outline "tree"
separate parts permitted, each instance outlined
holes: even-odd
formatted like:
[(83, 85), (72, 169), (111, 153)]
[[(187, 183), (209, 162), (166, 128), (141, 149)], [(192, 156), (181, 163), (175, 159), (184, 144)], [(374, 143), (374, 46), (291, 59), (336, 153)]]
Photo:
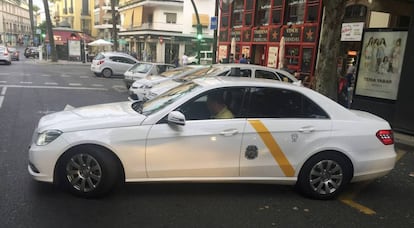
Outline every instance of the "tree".
[(111, 0), (111, 4), (112, 22), (112, 37), (114, 45), (113, 44), (114, 50), (115, 51), (119, 50), (118, 49), (117, 29), (117, 22), (118, 22), (117, 18), (117, 13), (115, 9), (116, 3), (117, 5), (117, 0)]
[(34, 21), (33, 8), (34, 10), (33, 5), (33, 0), (29, 0), (29, 11), (30, 23), (31, 27), (32, 43), (35, 36), (35, 26)]
[(57, 53), (54, 41), (53, 29), (52, 20), (51, 22), (49, 7), (48, 0), (43, 0), (44, 7), (46, 20), (46, 24), (47, 32), (49, 39), (49, 44), (51, 48), (51, 58), (52, 62), (56, 62), (58, 61), (57, 57)]
[(336, 101), (337, 99), (338, 80), (337, 69), (337, 60), (339, 55), (341, 28), (342, 21), (345, 13), (345, 8), (347, 0), (323, 0), (324, 11), (322, 23), (322, 29), (320, 37), (320, 41), (318, 57), (318, 61), (315, 72), (316, 80), (316, 85), (315, 90), (327, 96)]

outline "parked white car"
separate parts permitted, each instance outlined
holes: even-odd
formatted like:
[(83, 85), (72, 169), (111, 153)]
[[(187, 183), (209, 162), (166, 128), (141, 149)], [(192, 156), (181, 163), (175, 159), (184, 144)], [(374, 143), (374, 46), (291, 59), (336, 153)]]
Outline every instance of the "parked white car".
[(171, 69), (175, 68), (175, 66), (171, 64), (160, 63), (144, 62), (138, 62), (130, 68), (124, 73), (124, 82), (128, 90), (130, 88), (134, 81), (142, 79), (149, 76), (155, 75), (159, 75)]
[(141, 100), (146, 99), (148, 93), (152, 87), (165, 81), (171, 80), (183, 77), (189, 75), (204, 75), (210, 68), (206, 66), (194, 65), (187, 65), (187, 66), (171, 69), (162, 73), (159, 75), (147, 76), (143, 78), (136, 80), (129, 89), (129, 98), (133, 100)]
[(308, 88), (265, 80), (225, 77), (208, 77), (194, 80), (174, 88), (152, 100), (144, 102), (123, 102), (83, 107), (47, 115), (41, 118), (34, 133), (33, 141), (29, 149), (29, 159), (28, 170), (33, 178), (39, 181), (58, 183), (74, 194), (84, 197), (102, 196), (122, 182), (194, 182), (259, 182), (297, 185), (300, 190), (308, 196), (320, 199), (329, 199), (337, 196), (350, 181), (361, 181), (380, 177), (390, 172), (394, 167), (396, 159), (393, 136), (390, 125), (384, 120), (367, 112), (348, 110), (330, 99)]
[[(143, 94), (136, 94), (139, 100), (142, 96), (144, 100), (145, 99), (152, 99), (160, 94), (169, 90), (170, 89), (188, 81), (192, 80), (196, 78), (208, 76), (222, 76), (241, 77), (258, 78), (267, 79), (292, 83), (298, 85), (302, 85), (301, 81), (296, 79), (292, 74), (283, 70), (266, 67), (262, 66), (247, 64), (216, 64), (211, 66), (205, 73), (201, 72), (196, 74), (191, 74), (165, 81), (153, 86), (147, 91)], [(130, 94), (130, 99), (137, 98), (131, 92)]]

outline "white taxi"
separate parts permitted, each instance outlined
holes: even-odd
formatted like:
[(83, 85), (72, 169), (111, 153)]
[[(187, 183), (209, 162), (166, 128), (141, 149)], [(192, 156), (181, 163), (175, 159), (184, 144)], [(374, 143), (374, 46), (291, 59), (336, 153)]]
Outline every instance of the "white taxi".
[(124, 102), (82, 107), (50, 114), (41, 118), (34, 133), (33, 142), (30, 147), (28, 170), (35, 180), (58, 183), (74, 194), (84, 197), (103, 196), (122, 182), (172, 182), (176, 181), (257, 182), (297, 185), (304, 195), (319, 199), (330, 199), (337, 196), (347, 183), (381, 177), (393, 169), (396, 158), (392, 130), (386, 121), (370, 113), (346, 109), (325, 96), (304, 87), (267, 80), (225, 77), (210, 77), (196, 79), (174, 88), (147, 102)]

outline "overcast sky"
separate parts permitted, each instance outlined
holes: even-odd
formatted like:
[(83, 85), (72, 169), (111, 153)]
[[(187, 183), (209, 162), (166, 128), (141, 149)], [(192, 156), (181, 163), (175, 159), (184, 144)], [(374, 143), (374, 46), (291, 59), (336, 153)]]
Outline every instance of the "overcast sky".
[(43, 10), (44, 9), (43, 4), (43, 0), (33, 0), (33, 5), (35, 5), (39, 7), (39, 8)]

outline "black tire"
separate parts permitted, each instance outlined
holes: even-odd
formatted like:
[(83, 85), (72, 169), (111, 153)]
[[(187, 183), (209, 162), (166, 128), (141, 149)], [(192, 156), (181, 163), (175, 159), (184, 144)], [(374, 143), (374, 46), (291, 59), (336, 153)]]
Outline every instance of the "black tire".
[(119, 162), (113, 154), (105, 149), (94, 146), (82, 146), (65, 153), (59, 160), (57, 167), (56, 183), (73, 194), (85, 198), (94, 198), (104, 196), (114, 189), (118, 184), (124, 181)]
[(110, 78), (112, 75), (112, 70), (108, 68), (104, 68), (106, 69), (103, 69), (101, 75), (102, 73), (102, 76), (106, 78)]
[(316, 199), (327, 200), (336, 198), (338, 195), (350, 181), (353, 175), (353, 167), (350, 161), (345, 156), (335, 152), (324, 152), (311, 157), (303, 166), (299, 174), (297, 183), (296, 185), (301, 192), (306, 196)]

